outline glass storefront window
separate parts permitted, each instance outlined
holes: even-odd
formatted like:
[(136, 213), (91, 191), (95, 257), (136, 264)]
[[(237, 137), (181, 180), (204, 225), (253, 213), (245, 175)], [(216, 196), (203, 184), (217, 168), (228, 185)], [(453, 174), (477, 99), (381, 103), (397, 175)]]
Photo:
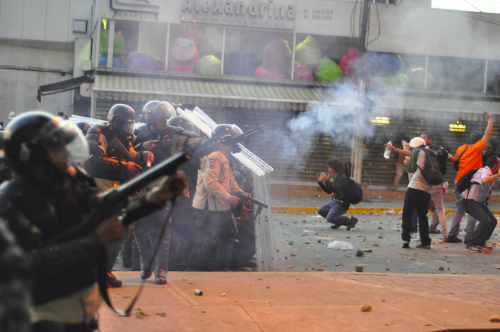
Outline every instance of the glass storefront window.
[(471, 92), (483, 92), (485, 60), (447, 57), (429, 56), (428, 63), (428, 70), (432, 77), (432, 83), (428, 82), (427, 87), (428, 90), (439, 90)]
[(304, 34), (299, 33), (296, 37), (294, 79), (298, 80), (332, 82), (341, 81), (345, 74), (347, 82), (357, 83), (357, 71), (359, 56), (359, 51), (354, 48), (356, 44), (353, 38)]
[(218, 26), (177, 24), (172, 24), (170, 28), (168, 67), (168, 71), (174, 72), (195, 73), (202, 75), (217, 76), (221, 75), (221, 64), (223, 36), (223, 28)]
[(291, 66), (293, 42), (293, 32), (287, 32), (260, 30), (250, 30), (227, 28), (226, 33), (225, 50), (224, 75), (255, 77), (273, 79), (289, 79), (291, 75)]
[[(114, 30), (113, 55), (112, 68), (125, 68), (141, 70), (155, 70), (160, 71), (165, 69), (166, 43), (168, 24), (133, 21), (122, 21), (116, 20)], [(109, 36), (109, 25), (106, 30), (101, 31), (100, 66), (105, 67), (107, 62), (107, 51)], [(109, 19), (107, 24), (110, 25)]]
[(98, 56), (99, 58), (99, 67), (106, 67), (107, 65), (107, 58), (109, 39), (109, 20), (103, 19), (101, 21), (100, 39), (99, 52)]
[[(422, 90), (425, 88), (425, 69), (426, 55), (421, 55), (399, 54), (402, 62), (401, 68), (401, 72), (407, 74), (409, 81), (409, 85), (407, 86), (411, 89)], [(427, 79), (428, 83), (432, 81), (432, 77), (428, 73)]]
[(486, 89), (487, 93), (496, 94), (500, 94), (500, 61), (494, 60), (488, 60), (487, 77), (487, 84)]

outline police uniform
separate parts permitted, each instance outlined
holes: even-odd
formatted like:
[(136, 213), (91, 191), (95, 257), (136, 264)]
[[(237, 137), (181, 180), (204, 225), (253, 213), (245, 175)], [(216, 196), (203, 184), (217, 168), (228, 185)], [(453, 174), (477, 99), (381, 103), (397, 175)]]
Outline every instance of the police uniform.
[(202, 265), (209, 260), (207, 256), (211, 249), (215, 250), (212, 246), (216, 241), (215, 263), (211, 259), (207, 268), (210, 270), (226, 270), (228, 269), (233, 247), (233, 244), (238, 232), (231, 210), (229, 199), (231, 196), (228, 191), (243, 192), (238, 185), (234, 178), (230, 164), (225, 152), (220, 151), (216, 151), (202, 159), (201, 164), (195, 197), (193, 200), (193, 207), (199, 211), (199, 217), (197, 221), (199, 228), (197, 238), (190, 259), (190, 269), (199, 270), (206, 268)]

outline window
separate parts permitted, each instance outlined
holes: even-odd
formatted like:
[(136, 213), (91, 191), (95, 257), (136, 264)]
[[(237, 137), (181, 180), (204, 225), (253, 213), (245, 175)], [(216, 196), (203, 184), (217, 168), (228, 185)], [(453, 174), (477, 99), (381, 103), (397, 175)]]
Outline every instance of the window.
[[(165, 70), (165, 58), (167, 31), (168, 27), (167, 24), (145, 22), (133, 21), (122, 21), (116, 20), (114, 27), (113, 53), (112, 68), (127, 68), (141, 70)], [(107, 63), (107, 51), (109, 39), (109, 32), (112, 28), (112, 23), (108, 20), (107, 25), (103, 23), (101, 32), (100, 53), (100, 58), (99, 65), (105, 67)]]
[(291, 74), (291, 66), (293, 42), (293, 33), (287, 32), (260, 30), (250, 30), (227, 28), (226, 31), (224, 75), (255, 77), (274, 79), (289, 79)]
[(196, 73), (202, 75), (217, 76), (221, 75), (221, 61), (223, 37), (223, 27), (203, 25), (172, 24), (170, 29), (168, 71), (179, 72)]
[(428, 80), (427, 89), (436, 90), (445, 90), (471, 92), (483, 92), (485, 60), (458, 58), (431, 56), (429, 56), (428, 63), (428, 70), (432, 77), (432, 82)]
[[(419, 90), (424, 89), (425, 83), (425, 69), (426, 55), (420, 55), (400, 54), (400, 58), (402, 63), (400, 72), (401, 72), (407, 75), (409, 80), (408, 88)], [(428, 82), (431, 82), (432, 78), (429, 74), (427, 78)]]
[[(357, 83), (357, 70), (359, 55), (359, 51), (355, 49), (356, 45), (355, 39), (351, 38), (317, 35), (297, 34), (296, 38), (294, 80), (315, 81), (333, 81), (342, 80), (345, 73), (347, 82)], [(345, 56), (346, 63), (349, 68), (344, 67), (345, 71), (339, 68), (340, 60)]]
[(492, 60), (488, 60), (487, 77), (487, 93), (498, 94), (500, 94), (500, 61)]

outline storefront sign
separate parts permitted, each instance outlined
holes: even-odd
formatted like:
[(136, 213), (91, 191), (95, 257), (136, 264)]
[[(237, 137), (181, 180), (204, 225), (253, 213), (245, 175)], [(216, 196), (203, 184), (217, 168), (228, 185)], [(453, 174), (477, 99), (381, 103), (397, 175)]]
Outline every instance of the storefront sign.
[(288, 29), (294, 29), (295, 25), (296, 9), (295, 5), (274, 3), (274, 0), (263, 1), (255, 0), (249, 3), (244, 1), (222, 0), (183, 0), (181, 21), (186, 22), (227, 25), (265, 28)]

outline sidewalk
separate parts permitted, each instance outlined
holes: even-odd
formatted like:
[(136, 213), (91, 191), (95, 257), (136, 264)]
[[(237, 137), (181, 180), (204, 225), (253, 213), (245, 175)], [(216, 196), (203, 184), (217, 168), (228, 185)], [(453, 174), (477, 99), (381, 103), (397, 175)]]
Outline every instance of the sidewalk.
[[(490, 316), (499, 316), (500, 277), (472, 275), (421, 275), (312, 272), (227, 272), (172, 272), (168, 274), (168, 286), (155, 285), (152, 278), (147, 282), (135, 308), (141, 308), (147, 316), (140, 319), (134, 316), (126, 318), (118, 317), (106, 306), (100, 309), (100, 332), (117, 331), (123, 332), (134, 331), (154, 332), (167, 331), (275, 331), (291, 332), (298, 331), (437, 331), (460, 329), (500, 329), (500, 323), (489, 323)], [(116, 307), (123, 308), (128, 305), (137, 291), (140, 279), (138, 272), (115, 272), (116, 276), (125, 282), (122, 288), (110, 289), (110, 295)], [(372, 312), (361, 312), (361, 308), (366, 302), (373, 306)], [(194, 288), (204, 291), (203, 297), (194, 295)]]
[[(317, 211), (319, 207), (331, 201), (331, 197), (293, 197), (271, 196), (271, 202), (272, 212), (299, 213), (313, 213)], [(352, 205), (347, 213), (371, 213), (382, 213), (385, 211), (392, 210), (397, 213), (401, 212), (403, 207), (404, 199), (376, 198), (364, 198), (358, 205)], [(456, 206), (455, 201), (445, 200), (444, 205), (447, 214), (450, 213), (454, 213)], [(490, 202), (489, 209), (495, 214), (500, 214), (500, 202)]]

